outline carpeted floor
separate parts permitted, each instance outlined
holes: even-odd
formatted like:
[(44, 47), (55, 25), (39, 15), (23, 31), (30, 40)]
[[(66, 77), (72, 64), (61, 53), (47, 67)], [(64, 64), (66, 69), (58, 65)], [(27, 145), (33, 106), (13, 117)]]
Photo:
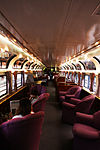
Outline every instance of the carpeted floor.
[(40, 141), (40, 146), (39, 150), (72, 150), (72, 142), (73, 138), (72, 131), (72, 126), (67, 124), (62, 123), (61, 118), (61, 108), (60, 108), (58, 103), (56, 99), (55, 87), (54, 86), (52, 81), (49, 81), (48, 85), (47, 89), (48, 87), (48, 92), (50, 93), (50, 97), (46, 105), (45, 112), (45, 118), (42, 130), (42, 133)]

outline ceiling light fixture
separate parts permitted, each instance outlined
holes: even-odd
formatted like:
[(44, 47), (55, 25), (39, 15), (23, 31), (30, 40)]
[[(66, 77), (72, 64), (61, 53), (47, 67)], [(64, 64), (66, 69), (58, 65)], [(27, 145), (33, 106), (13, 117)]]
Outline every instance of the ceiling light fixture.
[(95, 47), (100, 47), (100, 44), (99, 44)]
[(97, 43), (96, 41), (94, 45), (97, 46), (100, 42), (98, 40)]

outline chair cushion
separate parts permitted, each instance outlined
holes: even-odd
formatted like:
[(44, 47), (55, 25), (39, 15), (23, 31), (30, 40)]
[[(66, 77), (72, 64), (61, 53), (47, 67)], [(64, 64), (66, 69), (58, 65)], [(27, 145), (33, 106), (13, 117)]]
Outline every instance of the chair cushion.
[(84, 124), (76, 123), (75, 123), (73, 127), (73, 134), (76, 136), (78, 136), (82, 138), (93, 139), (99, 139), (100, 138), (99, 133), (100, 132), (96, 129), (90, 126)]
[(59, 91), (59, 95), (62, 96), (66, 95), (67, 91)]
[(83, 113), (77, 112), (76, 111), (75, 122), (80, 123), (82, 123), (88, 125), (93, 125), (94, 119), (93, 120), (93, 115)]
[(66, 94), (65, 96), (66, 100), (68, 98), (72, 98), (73, 97), (74, 99), (75, 95), (73, 94)]
[(44, 86), (42, 86), (41, 89), (41, 94), (46, 93), (47, 88)]
[(93, 116), (94, 116), (94, 126), (98, 129), (100, 129), (100, 111), (96, 111), (98, 112), (95, 112)]
[(81, 100), (80, 99), (72, 98), (68, 101), (71, 103), (75, 105), (77, 105)]
[[(5, 122), (2, 124), (0, 126), (0, 149), (5, 150), (9, 150), (7, 149), (12, 150), (38, 150), (39, 148), (40, 137), (42, 125), (44, 118), (44, 112), (41, 111), (41, 112), (36, 113), (27, 115), (21, 118), (17, 118), (9, 120), (10, 121)], [(8, 147), (6, 149), (2, 148), (1, 146), (6, 146)], [(4, 143), (5, 143), (5, 145), (1, 145), (1, 141)], [(4, 139), (1, 140), (1, 137), (2, 138)], [(9, 145), (10, 148), (8, 148)]]
[(42, 86), (39, 84), (37, 84), (37, 88), (38, 94), (39, 96), (41, 94), (41, 90)]
[(60, 96), (59, 98), (60, 102), (64, 102), (65, 100), (65, 96)]
[(62, 104), (63, 108), (66, 107), (64, 108), (70, 109), (74, 109), (75, 107), (76, 106), (70, 103), (64, 102)]

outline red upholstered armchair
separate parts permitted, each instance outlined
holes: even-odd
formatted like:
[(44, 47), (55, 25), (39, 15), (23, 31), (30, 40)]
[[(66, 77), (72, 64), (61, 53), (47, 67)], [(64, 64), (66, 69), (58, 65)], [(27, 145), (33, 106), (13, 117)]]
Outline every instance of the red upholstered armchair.
[(38, 95), (40, 95), (44, 93), (46, 93), (47, 89), (47, 87), (45, 86), (40, 85), (42, 84), (37, 84), (37, 87)]
[(93, 95), (89, 95), (85, 97), (76, 104), (77, 105), (65, 102), (62, 103), (62, 118), (63, 122), (73, 124), (76, 113), (76, 112), (80, 112), (89, 113), (93, 103), (95, 99), (95, 96)]
[(42, 86), (41, 89), (41, 94), (48, 92), (47, 91), (47, 90), (46, 86)]
[(76, 115), (76, 122), (73, 127), (73, 132), (74, 138), (73, 147), (74, 149), (72, 150), (81, 150), (79, 149), (83, 150), (86, 149), (86, 150), (90, 149), (91, 150), (100, 150), (100, 111), (97, 112), (92, 115), (90, 115), (82, 113), (77, 112)]
[(34, 112), (43, 111), (44, 111), (45, 105), (46, 105), (46, 101), (47, 101), (50, 95), (49, 93), (45, 93), (41, 94), (38, 98), (38, 100), (34, 103), (32, 104), (33, 110)]
[(41, 93), (41, 88), (42, 88), (41, 84), (37, 84), (37, 87), (38, 95), (42, 94)]
[(59, 91), (59, 96), (60, 94), (59, 98), (60, 102), (64, 102), (65, 101), (70, 100), (70, 98), (79, 98), (80, 96), (81, 91), (81, 87), (79, 86), (74, 86), (70, 88), (66, 91)]
[(0, 125), (0, 149), (5, 150), (39, 150), (39, 146), (41, 130), (44, 118), (44, 112), (40, 112), (32, 114), (30, 114), (21, 118), (12, 119)]

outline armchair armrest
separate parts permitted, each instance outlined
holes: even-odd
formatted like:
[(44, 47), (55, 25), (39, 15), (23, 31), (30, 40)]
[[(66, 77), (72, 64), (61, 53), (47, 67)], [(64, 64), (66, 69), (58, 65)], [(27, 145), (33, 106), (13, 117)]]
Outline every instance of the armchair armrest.
[(70, 98), (69, 102), (76, 105), (81, 101), (80, 99), (72, 98)]
[(65, 96), (67, 92), (68, 91), (59, 91), (59, 96)]
[(76, 112), (75, 122), (77, 122), (89, 125), (93, 125), (93, 115), (83, 114), (85, 113)]
[(66, 93), (65, 98), (66, 103), (69, 99), (70, 101), (70, 98), (74, 98), (75, 96), (76, 95), (71, 95), (67, 94)]
[(68, 98), (72, 98), (73, 97), (74, 99), (75, 95), (71, 95), (67, 94), (65, 95), (66, 99), (68, 96)]
[(80, 112), (88, 114), (90, 111), (93, 101), (92, 99), (89, 99), (85, 100), (83, 102), (83, 100), (78, 103), (75, 108), (75, 110), (76, 112)]
[(75, 135), (80, 137), (83, 138), (92, 140), (93, 138), (95, 140), (96, 138), (96, 140), (99, 139), (100, 139), (99, 130), (96, 129), (90, 126), (84, 124), (76, 123), (75, 123), (72, 130), (74, 135), (75, 137)]
[(75, 97), (74, 93), (73, 95), (67, 95), (66, 93), (65, 98), (66, 103), (67, 102), (71, 102), (70, 101), (71, 98), (75, 98)]
[(74, 109), (75, 105), (65, 102), (62, 103), (63, 108), (64, 108), (67, 109), (65, 108), (70, 109)]

